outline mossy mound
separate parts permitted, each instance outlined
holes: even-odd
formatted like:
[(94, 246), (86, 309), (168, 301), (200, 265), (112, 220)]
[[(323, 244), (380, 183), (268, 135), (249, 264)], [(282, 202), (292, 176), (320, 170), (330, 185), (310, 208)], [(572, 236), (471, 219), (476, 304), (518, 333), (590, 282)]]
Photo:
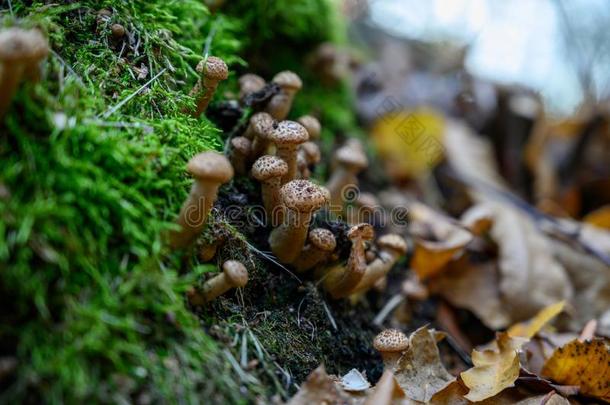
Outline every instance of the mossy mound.
[[(247, 396), (238, 389), (245, 378), (201, 326), (201, 321), (185, 306), (184, 293), (206, 272), (217, 268), (163, 249), (162, 234), (170, 228), (191, 183), (184, 170), (185, 162), (198, 151), (222, 148), (226, 135), (205, 117), (196, 120), (181, 112), (194, 101), (187, 94), (197, 78), (194, 68), (206, 50), (224, 59), (233, 71), (221, 91), (235, 93), (237, 75), (250, 69), (267, 76), (290, 67), (305, 78), (306, 91), (296, 101), (294, 116), (317, 111), (325, 125), (324, 137), (331, 142), (333, 134), (355, 132), (354, 119), (349, 109), (349, 92), (343, 88), (323, 89), (304, 68), (304, 56), (322, 41), (342, 41), (341, 27), (328, 0), (287, 0), (268, 2), (234, 1), (213, 15), (199, 0), (33, 2), (13, 0), (0, 9), (1, 26), (39, 27), (48, 36), (52, 51), (44, 67), (42, 82), (23, 85), (0, 125), (0, 356), (8, 371), (0, 377), (0, 402), (57, 403), (166, 403), (236, 403), (282, 391), (282, 387), (253, 381)], [(308, 355), (307, 367), (322, 359), (301, 335), (296, 360)], [(128, 34), (120, 38), (112, 34), (112, 24), (121, 24)], [(202, 317), (208, 327), (226, 311)], [(268, 263), (258, 261), (257, 271), (266, 271)]]

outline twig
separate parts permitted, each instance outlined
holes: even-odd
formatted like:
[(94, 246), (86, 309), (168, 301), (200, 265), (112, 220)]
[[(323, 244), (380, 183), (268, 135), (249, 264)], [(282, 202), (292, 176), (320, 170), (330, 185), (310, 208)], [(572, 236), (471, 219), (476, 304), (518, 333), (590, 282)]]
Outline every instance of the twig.
[(324, 300), (322, 300), (322, 304), (325, 311), (328, 317), (333, 328), (337, 331), (338, 331), (338, 327), (335, 320), (332, 315), (329, 308)]
[(267, 260), (271, 262), (281, 268), (287, 272), (296, 280), (300, 283), (302, 283), (302, 280), (291, 271), (276, 260), (275, 259), (273, 255), (264, 252), (260, 250), (254, 246), (246, 240), (244, 240), (249, 249), (253, 251)]
[(143, 85), (133, 93), (128, 96), (106, 112), (97, 117), (108, 118), (117, 111), (124, 105), (137, 95), (147, 87), (164, 73), (168, 68), (163, 68), (160, 72)]
[(380, 326), (389, 314), (399, 306), (406, 298), (401, 294), (396, 294), (391, 297), (380, 311), (376, 316), (373, 321), (374, 325)]

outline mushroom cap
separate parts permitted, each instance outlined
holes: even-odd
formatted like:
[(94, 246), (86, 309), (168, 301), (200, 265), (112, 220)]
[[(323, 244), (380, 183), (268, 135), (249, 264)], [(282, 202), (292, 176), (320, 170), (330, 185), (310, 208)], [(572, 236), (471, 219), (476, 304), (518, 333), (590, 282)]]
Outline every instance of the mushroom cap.
[(206, 78), (219, 81), (222, 80), (227, 80), (229, 71), (226, 63), (221, 59), (217, 57), (213, 56), (209, 56), (206, 60), (202, 60), (197, 66), (196, 70), (200, 73), (204, 74)]
[(307, 130), (301, 125), (296, 122), (286, 120), (280, 122), (271, 132), (269, 135), (269, 139), (279, 147), (282, 146), (295, 146), (303, 143), (307, 141), (309, 137)]
[(260, 136), (264, 138), (267, 138), (272, 130), (275, 123), (275, 121), (272, 116), (265, 112), (258, 112), (250, 117), (250, 125), (257, 136)]
[(347, 233), (347, 237), (351, 240), (358, 238), (365, 240), (372, 240), (374, 237), (374, 230), (371, 224), (365, 223), (361, 223), (351, 227)]
[(251, 169), (252, 176), (259, 181), (265, 181), (274, 178), (281, 177), (287, 174), (288, 170), (288, 167), (285, 161), (276, 156), (270, 155), (264, 155), (256, 160)]
[(321, 125), (318, 119), (310, 115), (306, 115), (301, 117), (297, 120), (301, 125), (305, 127), (309, 135), (309, 140), (314, 140), (319, 139), (321, 130)]
[(368, 160), (366, 155), (362, 149), (350, 144), (346, 144), (338, 149), (335, 153), (335, 157), (338, 164), (350, 167), (356, 170), (360, 170), (365, 169), (368, 165)]
[(272, 81), (278, 84), (282, 89), (299, 90), (302, 88), (302, 82), (298, 75), (291, 71), (282, 71), (275, 75)]
[(285, 184), (280, 190), (283, 202), (286, 207), (301, 212), (309, 212), (317, 210), (324, 204), (327, 202), (327, 196), (320, 187), (307, 180), (294, 180)]
[(378, 199), (372, 193), (364, 192), (359, 195), (357, 201), (358, 205), (362, 207), (369, 208), (380, 207), (380, 203)]
[(226, 279), (231, 286), (235, 288), (242, 287), (246, 285), (248, 281), (248, 272), (245, 266), (241, 262), (233, 260), (229, 260), (224, 262), (222, 266), (224, 275), (225, 275)]
[(321, 159), (321, 154), (320, 149), (316, 143), (309, 141), (303, 143), (300, 147), (303, 152), (308, 164), (314, 164), (318, 163)]
[(383, 236), (378, 239), (377, 244), (381, 249), (388, 249), (393, 250), (401, 254), (405, 254), (407, 251), (407, 246), (406, 242), (400, 235), (396, 234), (388, 234)]
[(251, 147), (251, 142), (248, 138), (241, 136), (237, 136), (239, 137), (235, 137), (231, 140), (231, 144), (234, 149), (242, 154), (247, 155), (250, 153)]
[(224, 183), (230, 180), (234, 176), (234, 171), (228, 159), (223, 154), (212, 151), (207, 151), (198, 154), (189, 160), (187, 165), (187, 169), (195, 178), (199, 179)]
[(407, 336), (402, 332), (396, 329), (386, 329), (377, 335), (374, 340), (373, 345), (376, 350), (380, 352), (401, 352), (407, 349), (409, 345), (409, 340)]
[(326, 229), (322, 228), (316, 228), (309, 232), (309, 242), (317, 248), (324, 251), (329, 252), (333, 251), (336, 246), (336, 240), (332, 232)]
[(9, 28), (0, 32), (0, 61), (6, 62), (24, 60), (30, 62), (37, 61), (47, 56), (49, 52), (49, 46), (47, 40), (40, 31), (35, 29), (27, 30), (19, 28)]
[(252, 92), (260, 90), (264, 87), (266, 83), (264, 79), (258, 75), (251, 73), (246, 73), (239, 78), (238, 83), (240, 87), (248, 92)]

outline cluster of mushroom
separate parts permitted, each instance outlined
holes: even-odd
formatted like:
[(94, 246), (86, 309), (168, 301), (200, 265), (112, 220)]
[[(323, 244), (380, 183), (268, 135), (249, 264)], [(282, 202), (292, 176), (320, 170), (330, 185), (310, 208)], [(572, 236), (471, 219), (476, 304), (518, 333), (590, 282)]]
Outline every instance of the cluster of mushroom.
[[(302, 116), (295, 121), (287, 120), (295, 96), (302, 86), (301, 79), (293, 72), (285, 71), (277, 74), (271, 82), (278, 90), (260, 110), (252, 115), (243, 133), (230, 138), (229, 159), (217, 152), (205, 152), (197, 155), (189, 161), (187, 168), (195, 181), (178, 217), (178, 229), (169, 234), (169, 245), (174, 248), (183, 248), (193, 243), (205, 225), (207, 217), (216, 200), (219, 186), (232, 179), (233, 175), (249, 175), (260, 183), (262, 203), (272, 228), (268, 240), (271, 250), (279, 262), (291, 266), (299, 273), (311, 272), (334, 299), (363, 293), (384, 279), (394, 264), (406, 251), (406, 242), (398, 235), (391, 234), (380, 237), (372, 250), (374, 235), (373, 226), (360, 220), (358, 215), (349, 218), (353, 225), (347, 235), (352, 244), (349, 258), (345, 264), (337, 263), (337, 242), (332, 232), (322, 228), (309, 229), (315, 213), (330, 203), (329, 212), (344, 213), (347, 188), (358, 188), (357, 174), (368, 166), (367, 157), (360, 142), (351, 139), (338, 149), (334, 157), (334, 168), (325, 188), (309, 180), (313, 166), (320, 161), (321, 153), (317, 143), (321, 130), (320, 122), (311, 115)], [(188, 295), (192, 304), (199, 305), (208, 302), (229, 289), (242, 286), (247, 282), (247, 271), (243, 265), (237, 266), (233, 260), (223, 264), (223, 273), (207, 281), (201, 290), (194, 290)], [(220, 80), (224, 80), (228, 74), (225, 63), (212, 55), (200, 63), (197, 70), (203, 75), (190, 93), (196, 97), (196, 116), (205, 110)], [(268, 85), (260, 76), (247, 74), (239, 79), (241, 101)], [(355, 203), (363, 206), (376, 204), (374, 196), (361, 195)], [(214, 254), (215, 246), (206, 246), (199, 256), (209, 260)]]

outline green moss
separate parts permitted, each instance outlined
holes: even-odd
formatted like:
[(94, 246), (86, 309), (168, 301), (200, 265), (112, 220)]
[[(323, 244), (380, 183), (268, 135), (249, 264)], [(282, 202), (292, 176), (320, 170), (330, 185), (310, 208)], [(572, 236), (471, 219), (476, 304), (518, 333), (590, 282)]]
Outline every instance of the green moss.
[[(170, 228), (191, 183), (184, 171), (185, 162), (198, 151), (222, 148), (225, 135), (204, 117), (196, 120), (181, 112), (193, 101), (187, 94), (196, 79), (195, 66), (209, 43), (209, 51), (230, 63), (232, 74), (224, 89), (235, 89), (237, 74), (248, 65), (268, 76), (287, 67), (300, 72), (307, 84), (295, 107), (294, 115), (317, 110), (325, 124), (325, 138), (330, 141), (335, 131), (350, 132), (355, 127), (346, 90), (326, 90), (303, 70), (303, 55), (322, 41), (340, 39), (330, 4), (325, 0), (308, 1), (232, 2), (218, 14), (212, 16), (199, 0), (80, 1), (63, 4), (11, 0), (12, 11), (0, 10), (1, 26), (41, 27), (47, 34), (54, 52), (48, 57), (41, 84), (22, 86), (0, 128), (0, 355), (17, 359), (17, 370), (0, 383), (0, 402), (97, 403), (126, 403), (144, 399), (170, 403), (238, 403), (239, 383), (249, 386), (249, 397), (287, 392), (275, 373), (272, 356), (288, 362), (283, 338), (271, 341), (273, 331), (287, 326), (283, 312), (261, 331), (262, 349), (249, 346), (266, 366), (259, 379), (249, 380), (227, 360), (227, 352), (221, 351), (184, 303), (184, 291), (214, 268), (164, 252), (161, 235)], [(307, 345), (307, 334), (292, 325), (300, 361), (308, 366), (319, 361), (319, 353)], [(209, 331), (213, 323), (242, 319), (239, 306), (227, 311), (203, 314)], [(113, 39), (110, 28), (113, 23), (121, 23), (130, 34), (128, 41)], [(233, 251), (250, 252), (239, 230), (232, 229)], [(247, 253), (245, 259), (254, 261), (258, 278), (267, 273), (267, 263)], [(109, 20), (98, 20), (97, 11), (103, 7), (113, 10)], [(257, 62), (263, 57), (268, 61), (266, 67)], [(145, 89), (143, 85), (153, 77), (157, 78)]]

